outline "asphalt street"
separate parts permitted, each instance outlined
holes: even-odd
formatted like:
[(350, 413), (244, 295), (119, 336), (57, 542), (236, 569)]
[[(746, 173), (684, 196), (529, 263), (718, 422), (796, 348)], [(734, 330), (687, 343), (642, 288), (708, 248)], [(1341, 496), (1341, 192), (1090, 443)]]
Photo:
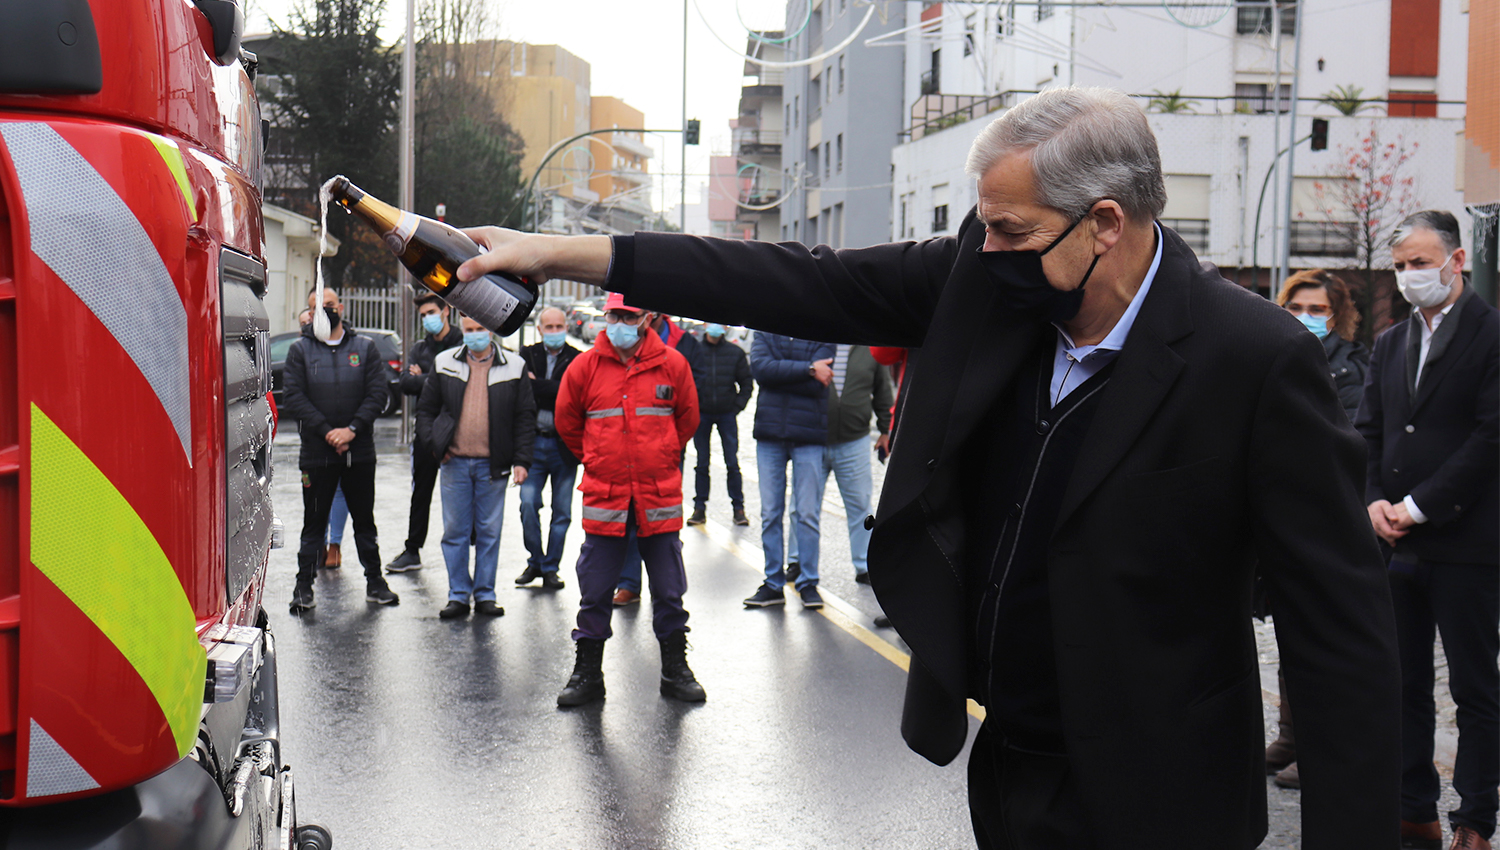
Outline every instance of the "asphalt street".
[[(659, 657), (645, 601), (614, 613), (615, 634), (605, 652), (606, 701), (563, 711), (554, 702), (573, 665), (571, 630), (578, 600), (572, 569), (581, 539), (578, 496), (562, 572), (569, 587), (556, 593), (514, 587), (511, 580), (524, 568), (516, 488), (507, 491), (497, 590), (505, 617), (444, 622), (436, 618), (448, 588), (439, 548), (441, 508), (435, 496), (423, 570), (388, 577), (402, 603), (392, 609), (368, 604), (349, 532), (342, 569), (319, 571), (316, 611), (295, 618), (288, 613), (302, 515), (294, 423), (287, 422), (275, 444), (275, 506), (286, 527), (287, 548), (273, 551), (265, 600), (278, 641), (284, 750), (296, 773), (299, 817), (331, 828), (338, 848), (751, 848), (856, 847), (947, 848), (972, 846), (965, 791), (966, 754), (942, 769), (908, 751), (898, 735), (906, 647), (892, 630), (873, 627), (878, 606), (868, 587), (854, 583), (842, 504), (831, 477), (823, 510), (822, 588), (829, 605), (820, 612), (805, 611), (793, 600), (784, 609), (744, 610), (740, 602), (760, 581), (759, 504), (750, 410), (741, 417), (741, 461), (752, 528), (733, 527), (716, 439), (708, 525), (682, 531), (689, 579), (690, 662), (709, 697), (697, 707), (664, 699), (657, 691)], [(410, 480), (405, 452), (390, 418), (380, 422), (376, 517), (383, 561), (398, 554), (406, 533)], [(1296, 848), (1300, 829), (1297, 794), (1267, 782), (1272, 828), (1263, 848)], [(1271, 625), (1257, 626), (1267, 703), (1267, 738), (1275, 735), (1275, 644)], [(688, 500), (696, 458), (688, 447)], [(874, 464), (877, 495), (884, 468)]]

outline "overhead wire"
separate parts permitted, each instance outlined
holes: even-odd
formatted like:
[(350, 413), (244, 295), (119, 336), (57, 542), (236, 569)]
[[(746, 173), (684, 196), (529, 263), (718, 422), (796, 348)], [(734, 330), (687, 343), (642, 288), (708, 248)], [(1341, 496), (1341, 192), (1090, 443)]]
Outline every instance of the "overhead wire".
[(741, 49), (729, 43), (712, 27), (697, 0), (693, 0), (693, 5), (704, 25), (711, 35), (728, 49), (737, 54), (746, 61), (764, 68), (792, 68), (813, 65), (838, 54), (854, 42), (868, 25), (876, 10), (876, 6), (870, 6), (861, 22), (842, 43), (824, 52), (806, 59), (789, 61), (771, 61), (744, 54)]

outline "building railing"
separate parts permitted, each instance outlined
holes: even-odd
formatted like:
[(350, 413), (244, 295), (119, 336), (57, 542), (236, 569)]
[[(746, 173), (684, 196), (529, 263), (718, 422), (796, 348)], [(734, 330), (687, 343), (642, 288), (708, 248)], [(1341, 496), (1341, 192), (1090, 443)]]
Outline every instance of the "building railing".
[(783, 141), (783, 132), (774, 130), (748, 129), (743, 127), (735, 129), (734, 142), (736, 150), (743, 150), (748, 147), (760, 148), (765, 147), (780, 147)]
[[(911, 125), (898, 134), (898, 143), (914, 141), (930, 133), (945, 129), (1014, 105), (1037, 92), (1014, 90), (988, 96), (931, 94), (919, 98), (911, 107)], [(1261, 114), (1243, 102), (1247, 99), (1242, 95), (1203, 96), (1185, 95), (1130, 94), (1132, 98), (1142, 102), (1148, 113), (1217, 115), (1230, 114)], [(1400, 115), (1389, 116), (1392, 107), (1401, 110), (1442, 106), (1466, 106), (1465, 100), (1433, 100), (1399, 96), (1392, 98), (1362, 98), (1356, 106), (1356, 116), (1378, 117), (1381, 111), (1390, 117), (1413, 117)], [(1322, 97), (1298, 97), (1299, 113), (1303, 116), (1315, 114), (1325, 117), (1337, 116), (1341, 111)], [(1326, 108), (1313, 113), (1318, 105)]]

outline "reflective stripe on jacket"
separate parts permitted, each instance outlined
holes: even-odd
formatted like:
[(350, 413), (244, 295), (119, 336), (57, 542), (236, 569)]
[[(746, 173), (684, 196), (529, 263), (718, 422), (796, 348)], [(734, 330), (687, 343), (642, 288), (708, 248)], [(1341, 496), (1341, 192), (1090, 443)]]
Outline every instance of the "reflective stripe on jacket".
[(626, 521), (633, 503), (638, 535), (647, 536), (678, 531), (683, 525), (681, 454), (696, 431), (700, 418), (695, 384), (687, 358), (666, 346), (655, 333), (646, 333), (633, 360), (624, 364), (604, 333), (599, 334), (592, 349), (578, 356), (563, 375), (555, 410), (555, 426), (562, 441), (585, 465), (579, 488), (583, 495), (582, 521), (585, 533), (619, 537), (626, 534)]

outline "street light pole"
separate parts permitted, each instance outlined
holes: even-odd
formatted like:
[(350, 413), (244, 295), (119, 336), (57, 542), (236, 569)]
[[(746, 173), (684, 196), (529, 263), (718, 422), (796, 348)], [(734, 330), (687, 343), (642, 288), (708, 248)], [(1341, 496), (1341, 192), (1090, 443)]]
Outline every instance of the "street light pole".
[(689, 12), (688, 0), (684, 0), (683, 7), (682, 66), (682, 82), (681, 125), (684, 129), (684, 133), (682, 137), (680, 167), (681, 175), (679, 215), (679, 227), (681, 232), (685, 233), (686, 176), (686, 133), (687, 119), (686, 115), (688, 58), (687, 60)]
[[(1295, 183), (1295, 156), (1296, 142), (1292, 141), (1288, 146), (1287, 159), (1287, 190), (1284, 202), (1284, 219), (1286, 231), (1278, 261), (1279, 270), (1274, 280), (1272, 299), (1276, 298), (1290, 273), (1292, 208)], [(1293, 4), (1294, 19), (1294, 59), (1289, 120), (1290, 124), (1289, 138), (1295, 140), (1297, 135), (1298, 99), (1300, 92), (1300, 47), (1303, 28), (1300, 11), (1305, 0)]]
[[(399, 139), (399, 182), (400, 208), (407, 210), (414, 210), (414, 156), (415, 8), (416, 0), (406, 0), (405, 44), (403, 49)], [(400, 300), (400, 336), (403, 348), (403, 368), (409, 364), (409, 354), (412, 343), (407, 338), (415, 334), (415, 324), (411, 286), (405, 285), (407, 272), (404, 266), (397, 262), (397, 293)], [(400, 439), (404, 445), (410, 438), (412, 413), (409, 395), (403, 393), (400, 432)]]

